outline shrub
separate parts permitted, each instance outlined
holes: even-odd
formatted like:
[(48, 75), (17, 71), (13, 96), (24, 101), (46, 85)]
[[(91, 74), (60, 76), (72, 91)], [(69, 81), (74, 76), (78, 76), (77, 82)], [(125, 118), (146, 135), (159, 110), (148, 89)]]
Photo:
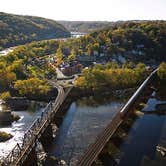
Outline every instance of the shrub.
[(9, 91), (5, 92), (3, 92), (0, 96), (1, 99), (5, 101), (7, 99), (11, 97), (11, 95)]

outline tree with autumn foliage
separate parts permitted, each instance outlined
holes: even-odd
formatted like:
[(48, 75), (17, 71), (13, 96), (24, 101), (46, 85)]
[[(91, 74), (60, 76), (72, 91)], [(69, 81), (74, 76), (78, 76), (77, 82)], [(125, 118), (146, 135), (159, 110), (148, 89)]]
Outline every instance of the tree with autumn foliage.
[(63, 61), (63, 55), (61, 47), (60, 46), (57, 50), (55, 55), (56, 59), (56, 66), (58, 67)]
[(30, 98), (39, 97), (40, 99), (40, 96), (45, 95), (47, 94), (50, 89), (50, 87), (46, 81), (38, 79), (39, 78), (30, 78), (26, 80), (17, 80), (14, 85), (14, 88), (18, 91), (21, 96), (25, 96)]
[(148, 73), (148, 72), (143, 64), (139, 64), (134, 68), (133, 69), (129, 68), (121, 68), (120, 66), (116, 65), (116, 68), (114, 63), (112, 64), (110, 63), (106, 65), (97, 65), (88, 69), (84, 69), (82, 73), (82, 74), (83, 75), (76, 79), (75, 84), (76, 87), (80, 87), (80, 88), (96, 90), (113, 89), (120, 89), (131, 88), (136, 86), (140, 84), (146, 77)]

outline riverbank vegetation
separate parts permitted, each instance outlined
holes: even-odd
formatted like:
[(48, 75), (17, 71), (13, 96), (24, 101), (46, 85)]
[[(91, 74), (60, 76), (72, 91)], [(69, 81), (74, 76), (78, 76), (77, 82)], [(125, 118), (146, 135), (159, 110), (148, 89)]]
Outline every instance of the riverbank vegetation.
[(51, 89), (51, 88), (46, 81), (41, 80), (37, 78), (30, 78), (26, 80), (17, 80), (14, 84), (14, 88), (19, 91), (18, 92), (20, 96), (26, 96), (28, 98), (39, 98), (43, 95), (47, 95), (47, 94)]
[(138, 62), (140, 61), (149, 64), (160, 62), (165, 60), (165, 56), (166, 30), (166, 21), (156, 21), (134, 22), (130, 22), (125, 22), (119, 25), (115, 25), (105, 29), (88, 34), (80, 38), (70, 40), (61, 45), (63, 53), (65, 54), (65, 50), (69, 52), (73, 51), (77, 58), (77, 55), (85, 55), (93, 57), (94, 55), (96, 60), (100, 60), (103, 59), (108, 61), (113, 59), (117, 60), (120, 55), (127, 60)]
[(81, 76), (80, 77), (76, 79), (75, 84), (76, 87), (79, 87), (83, 89), (88, 89), (96, 91), (97, 90), (106, 90), (110, 89), (112, 90), (121, 89), (132, 88), (138, 86), (146, 77), (148, 73), (148, 70), (147, 70), (145, 65), (141, 63), (136, 66), (137, 67), (132, 68), (124, 67), (120, 67), (118, 64), (114, 63), (109, 63), (105, 65), (96, 65), (87, 69), (84, 69)]
[(166, 62), (164, 62), (160, 64), (159, 69), (157, 72), (157, 78), (155, 82), (155, 86), (157, 87), (158, 91), (158, 92), (159, 96), (158, 94), (159, 99), (165, 101), (166, 99), (166, 94), (165, 96), (166, 92), (166, 87), (165, 89), (166, 81)]
[(22, 46), (18, 47), (13, 53), (10, 53), (10, 59), (14, 59), (26, 57), (28, 62), (32, 60), (46, 59), (48, 58), (43, 56), (54, 54), (57, 59), (59, 65), (63, 62), (70, 62), (74, 60), (79, 60), (78, 56), (88, 57), (85, 59), (90, 59), (92, 56), (93, 61), (97, 61), (101, 62), (115, 60), (121, 62), (122, 57), (127, 61), (143, 62), (149, 64), (156, 64), (156, 62), (160, 62), (165, 60), (165, 55), (166, 31), (166, 21), (156, 21), (134, 22), (130, 22), (125, 22), (119, 25), (115, 25), (105, 29), (91, 33), (79, 38), (75, 39), (61, 40), (62, 41), (51, 40), (35, 42)]
[[(51, 87), (48, 84), (47, 79), (56, 78), (56, 72), (54, 68), (50, 65), (49, 66), (49, 62), (46, 57), (43, 57), (47, 54), (50, 54), (54, 52), (55, 52), (56, 47), (57, 43), (50, 40), (51, 41), (33, 42), (30, 44), (20, 46), (6, 56), (0, 57), (0, 88), (1, 98), (5, 100), (6, 99), (13, 96), (23, 96), (30, 97), (34, 96), (37, 100), (37, 95), (40, 99), (41, 96), (46, 96), (47, 92), (51, 91)], [(52, 45), (52, 48), (50, 48), (50, 45)], [(47, 43), (49, 43), (48, 45), (47, 47)]]
[(164, 62), (160, 64), (159, 69), (157, 72), (158, 76), (161, 80), (166, 82), (166, 61), (164, 64)]

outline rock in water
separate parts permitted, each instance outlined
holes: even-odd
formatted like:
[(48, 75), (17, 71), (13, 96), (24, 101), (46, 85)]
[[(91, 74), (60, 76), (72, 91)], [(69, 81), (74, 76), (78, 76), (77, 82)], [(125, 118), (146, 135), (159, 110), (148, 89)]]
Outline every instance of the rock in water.
[(4, 110), (6, 111), (0, 111), (0, 124), (5, 125), (9, 125), (14, 121), (16, 121), (20, 119), (20, 117), (19, 116), (14, 114), (10, 111), (8, 110)]
[(13, 136), (12, 135), (5, 132), (0, 132), (0, 142), (4, 142), (12, 138)]

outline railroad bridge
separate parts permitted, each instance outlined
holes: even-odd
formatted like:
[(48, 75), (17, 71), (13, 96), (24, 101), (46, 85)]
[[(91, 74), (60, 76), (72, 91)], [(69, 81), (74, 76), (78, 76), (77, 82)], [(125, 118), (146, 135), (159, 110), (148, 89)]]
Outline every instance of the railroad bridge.
[(57, 122), (56, 126), (59, 126), (58, 122), (58, 118), (62, 118), (62, 113), (66, 108), (66, 99), (70, 92), (73, 87), (70, 87), (65, 90), (60, 86), (54, 83), (54, 82), (50, 82), (58, 89), (58, 94), (55, 101), (48, 104), (42, 112), (40, 117), (37, 118), (30, 127), (24, 135), (22, 143), (16, 145), (6, 158), (3, 161), (2, 165), (5, 166), (37, 166), (37, 155), (36, 150), (37, 144), (39, 141), (42, 145), (44, 150), (47, 151), (47, 147), (48, 143), (53, 140), (53, 135), (52, 122)]
[(150, 85), (154, 78), (157, 72), (158, 68), (152, 72), (141, 85), (132, 96), (124, 106), (113, 118), (103, 131), (98, 136), (95, 142), (88, 147), (84, 154), (80, 159), (77, 164), (77, 166), (89, 166), (93, 165), (93, 164), (100, 153), (103, 149), (106, 144), (110, 139), (114, 133), (115, 133), (118, 128), (128, 116), (132, 109), (131, 109), (137, 101), (140, 96), (142, 95), (146, 88)]

